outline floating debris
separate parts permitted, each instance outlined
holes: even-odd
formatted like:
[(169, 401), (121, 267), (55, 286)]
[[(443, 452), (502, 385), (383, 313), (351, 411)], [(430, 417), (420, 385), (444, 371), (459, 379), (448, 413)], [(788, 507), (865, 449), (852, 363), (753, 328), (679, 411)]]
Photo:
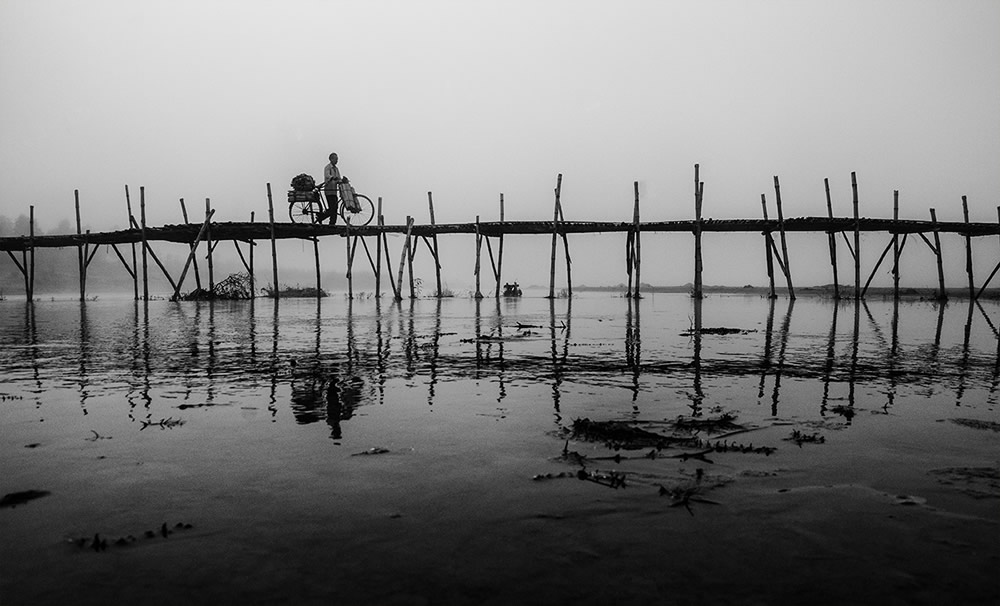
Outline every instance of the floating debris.
[(687, 445), (693, 442), (695, 438), (685, 437), (667, 436), (633, 426), (628, 423), (619, 421), (592, 421), (588, 418), (573, 420), (572, 425), (572, 433), (573, 437), (591, 441), (598, 441), (603, 442), (610, 448), (615, 450), (624, 449), (638, 449), (652, 447), (660, 449), (676, 445)]
[(610, 471), (605, 472), (597, 471), (590, 472), (585, 469), (581, 469), (575, 474), (578, 479), (592, 482), (615, 489), (626, 487), (626, 475), (624, 472)]
[[(67, 540), (80, 549), (89, 549), (99, 553), (108, 549), (109, 545), (117, 547), (125, 547), (136, 543), (140, 540), (131, 534), (126, 535), (110, 540), (99, 533), (95, 533), (92, 538), (84, 537)], [(145, 539), (154, 539), (158, 536), (166, 538), (178, 531), (188, 530), (194, 528), (191, 523), (179, 522), (170, 528), (165, 521), (160, 527), (158, 532), (147, 530), (142, 534)]]
[(693, 328), (680, 333), (681, 336), (691, 336), (695, 334), (708, 335), (720, 335), (743, 334), (747, 334), (752, 332), (756, 332), (756, 330), (748, 330), (736, 328), (720, 327), (714, 327), (710, 328), (706, 327), (706, 328), (695, 329)]
[(995, 432), (1000, 432), (1000, 423), (964, 418), (953, 418), (948, 421), (962, 426), (982, 430), (987, 430)]
[(110, 436), (103, 436), (93, 430), (89, 430), (94, 434), (93, 437), (85, 438), (86, 441), (91, 441), (95, 442), (99, 440), (108, 440), (113, 438)]
[(390, 450), (386, 448), (382, 447), (373, 447), (364, 451), (352, 454), (351, 456), (363, 456), (384, 454), (390, 452)]
[(674, 426), (678, 429), (696, 431), (704, 431), (708, 433), (717, 433), (723, 431), (742, 430), (747, 428), (735, 422), (737, 416), (733, 413), (729, 412), (725, 412), (716, 418), (678, 417), (674, 422)]
[(825, 443), (825, 437), (818, 433), (807, 434), (799, 431), (800, 430), (793, 430), (791, 435), (784, 440), (795, 442), (801, 449), (802, 443)]
[(153, 426), (159, 427), (161, 430), (166, 429), (172, 429), (182, 425), (186, 422), (181, 419), (174, 419), (171, 417), (157, 421), (140, 421), (141, 424), (140, 431)]
[(36, 490), (27, 490), (18, 492), (5, 494), (0, 501), (0, 508), (14, 508), (30, 501), (50, 495), (50, 491)]

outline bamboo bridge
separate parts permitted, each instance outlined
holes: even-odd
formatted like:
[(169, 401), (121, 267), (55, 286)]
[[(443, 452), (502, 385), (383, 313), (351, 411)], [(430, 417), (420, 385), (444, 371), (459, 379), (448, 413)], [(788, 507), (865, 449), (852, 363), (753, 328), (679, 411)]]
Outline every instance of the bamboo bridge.
[[(254, 287), (254, 247), (258, 241), (270, 241), (274, 295), (279, 297), (276, 241), (288, 239), (308, 240), (314, 243), (317, 293), (320, 289), (319, 238), (329, 235), (347, 239), (348, 296), (353, 296), (352, 268), (360, 242), (376, 279), (375, 296), (381, 296), (383, 268), (396, 300), (402, 300), (404, 268), (409, 269), (410, 298), (415, 296), (412, 262), (422, 239), (434, 261), (438, 297), (442, 295), (437, 236), (452, 234), (475, 234), (475, 256), (476, 297), (481, 297), (482, 251), (485, 243), (496, 287), (495, 296), (500, 297), (504, 235), (551, 235), (549, 296), (554, 298), (558, 238), (563, 242), (568, 293), (573, 294), (568, 234), (625, 232), (629, 297), (640, 298), (641, 234), (686, 232), (694, 236), (694, 298), (703, 296), (701, 235), (706, 232), (759, 233), (763, 235), (770, 296), (777, 297), (775, 263), (784, 278), (786, 295), (795, 299), (785, 234), (792, 232), (826, 233), (828, 240), (835, 298), (841, 298), (837, 260), (837, 235), (841, 235), (854, 263), (854, 287), (849, 296), (863, 299), (878, 268), (891, 252), (894, 297), (899, 298), (899, 257), (910, 235), (920, 238), (936, 256), (938, 277), (937, 298), (946, 299), (940, 233), (964, 236), (969, 298), (979, 298), (1000, 268), (1000, 262), (977, 289), (972, 268), (972, 237), (1000, 236), (1000, 206), (997, 223), (970, 222), (966, 197), (962, 197), (964, 222), (939, 222), (932, 207), (929, 220), (899, 219), (898, 190), (894, 197), (894, 217), (890, 219), (860, 217), (856, 174), (852, 173), (853, 217), (834, 217), (828, 180), (825, 180), (828, 216), (789, 218), (783, 217), (779, 179), (774, 177), (776, 218), (769, 218), (765, 193), (761, 195), (762, 219), (707, 219), (702, 217), (703, 182), (699, 180), (699, 167), (695, 164), (694, 219), (644, 222), (640, 220), (638, 181), (634, 183), (633, 220), (618, 222), (565, 221), (560, 200), (562, 175), (558, 175), (552, 221), (507, 221), (504, 217), (504, 199), (500, 194), (500, 220), (437, 224), (434, 220), (433, 194), (428, 193), (430, 223), (416, 224), (412, 216), (400, 225), (385, 225), (379, 197), (375, 225), (358, 226), (275, 222), (271, 185), (267, 185), (268, 221), (230, 222), (213, 222), (215, 212), (207, 198), (203, 223), (187, 223), (187, 208), (180, 200), (185, 223), (154, 227), (146, 224), (144, 190), (140, 188), (140, 219), (134, 218), (127, 185), (125, 195), (131, 229), (96, 233), (81, 231), (79, 195), (76, 191), (76, 234), (34, 236), (34, 207), (30, 207), (31, 234), (14, 237), (0, 237), (0, 245), (22, 274), (27, 301), (32, 300), (34, 287), (34, 257), (37, 249), (77, 247), (81, 301), (86, 298), (87, 267), (101, 245), (111, 247), (133, 280), (135, 298), (148, 300), (149, 259), (153, 260), (173, 288), (173, 298), (178, 298), (191, 265), (198, 275), (196, 253), (201, 243), (206, 243), (210, 291), (214, 286), (213, 255), (218, 242), (232, 241)], [(867, 280), (862, 284), (860, 233), (877, 231), (891, 236)], [(156, 241), (188, 245), (189, 255), (176, 280), (151, 247)], [(394, 281), (386, 234), (405, 234)], [(240, 247), (241, 242), (249, 247), (246, 255)], [(136, 249), (138, 245), (142, 261), (139, 265)], [(490, 239), (497, 241), (496, 255)]]

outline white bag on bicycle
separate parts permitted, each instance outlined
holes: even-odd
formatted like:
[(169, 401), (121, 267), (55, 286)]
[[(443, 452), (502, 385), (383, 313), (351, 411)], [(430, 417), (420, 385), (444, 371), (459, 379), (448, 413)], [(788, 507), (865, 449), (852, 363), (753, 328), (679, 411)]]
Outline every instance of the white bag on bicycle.
[(352, 185), (348, 181), (343, 181), (339, 184), (340, 196), (346, 208), (354, 212), (358, 212), (359, 208), (356, 198), (355, 191)]

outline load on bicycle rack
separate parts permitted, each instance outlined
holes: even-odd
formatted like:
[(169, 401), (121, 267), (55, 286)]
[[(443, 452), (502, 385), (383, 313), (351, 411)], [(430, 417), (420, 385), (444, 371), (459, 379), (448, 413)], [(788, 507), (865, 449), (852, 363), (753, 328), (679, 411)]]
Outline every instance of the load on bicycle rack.
[(303, 172), (291, 180), (291, 188), (288, 192), (289, 216), (292, 222), (309, 222), (315, 224), (328, 222), (335, 225), (337, 216), (341, 217), (347, 225), (362, 226), (369, 224), (374, 217), (375, 211), (373, 203), (367, 196), (357, 193), (346, 177), (342, 178), (336, 188), (336, 199), (330, 201), (329, 195), (317, 186), (313, 177)]

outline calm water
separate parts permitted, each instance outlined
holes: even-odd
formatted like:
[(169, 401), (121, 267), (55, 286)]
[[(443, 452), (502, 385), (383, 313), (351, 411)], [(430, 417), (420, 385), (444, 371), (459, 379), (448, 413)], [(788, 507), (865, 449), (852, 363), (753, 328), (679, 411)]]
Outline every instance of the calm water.
[[(50, 494), (0, 511), (0, 602), (17, 603), (721, 603), (995, 603), (1000, 597), (994, 573), (1000, 563), (999, 306), (873, 301), (861, 306), (816, 299), (770, 301), (753, 297), (713, 296), (698, 304), (683, 295), (650, 294), (640, 302), (589, 292), (573, 299), (360, 301), (344, 299), (198, 303), (107, 301), (0, 302), (0, 494), (43, 490)], [(658, 444), (623, 444), (573, 426), (580, 418), (671, 438)]]

